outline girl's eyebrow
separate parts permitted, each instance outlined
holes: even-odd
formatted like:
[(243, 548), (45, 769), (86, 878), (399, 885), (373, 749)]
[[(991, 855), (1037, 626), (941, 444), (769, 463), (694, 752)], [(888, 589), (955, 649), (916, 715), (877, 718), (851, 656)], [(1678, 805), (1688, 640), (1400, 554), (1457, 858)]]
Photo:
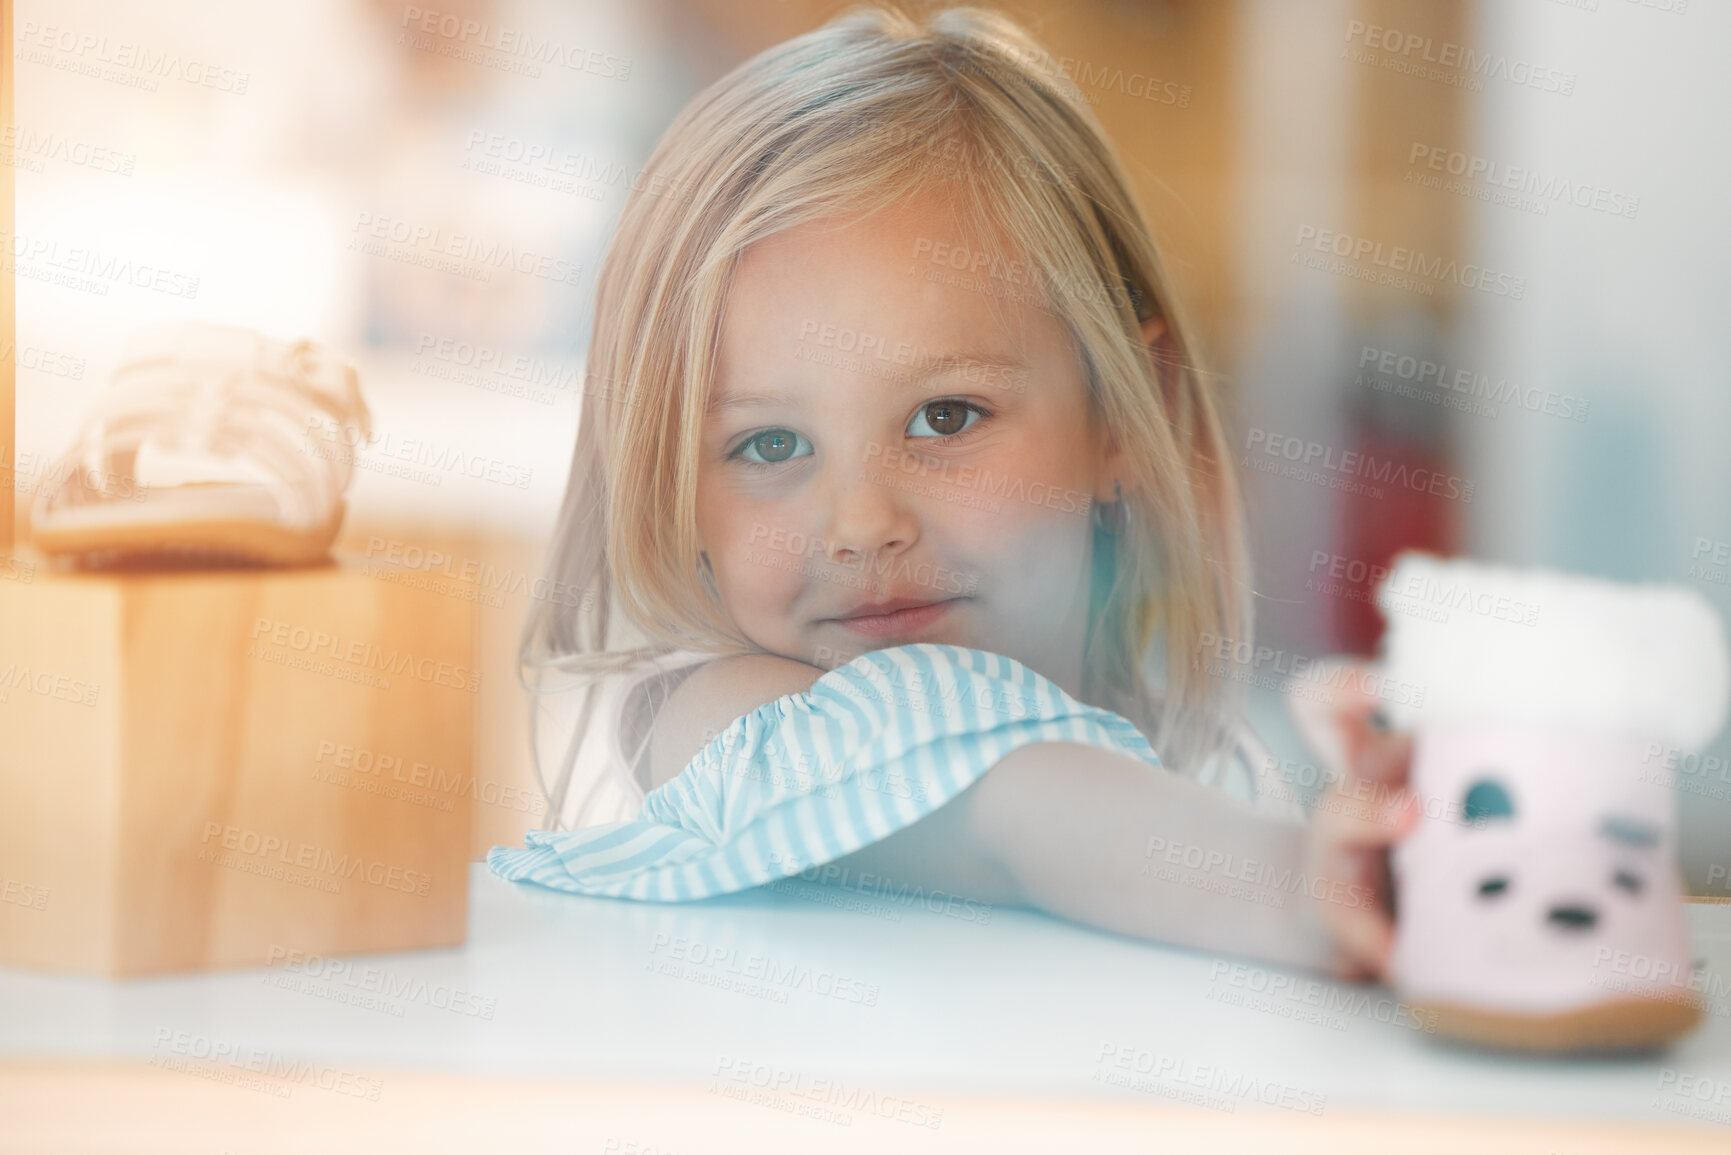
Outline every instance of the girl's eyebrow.
[[(974, 368), (985, 368), (1005, 370), (1026, 370), (1029, 366), (1019, 357), (979, 352), (958, 352), (929, 358), (916, 369), (908, 369), (905, 376), (897, 372), (888, 378), (891, 384), (904, 384), (909, 387), (924, 386), (933, 379), (957, 371)], [(712, 399), (708, 409), (712, 414), (735, 409), (790, 404), (796, 400), (795, 394), (784, 391), (762, 391), (752, 393), (732, 394)], [(901, 368), (893, 361), (886, 361), (886, 368)]]

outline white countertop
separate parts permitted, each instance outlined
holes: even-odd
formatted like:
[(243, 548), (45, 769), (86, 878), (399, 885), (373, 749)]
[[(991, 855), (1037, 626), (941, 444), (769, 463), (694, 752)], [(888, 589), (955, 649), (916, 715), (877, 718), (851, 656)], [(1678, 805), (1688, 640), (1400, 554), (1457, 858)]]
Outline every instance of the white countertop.
[[(184, 977), (114, 981), (0, 971), (0, 1057), (164, 1061), (217, 1048), (309, 1060), (343, 1069), (662, 1084), (749, 1083), (741, 1073), (771, 1070), (795, 1087), (826, 1079), (856, 1088), (923, 1092), (932, 1104), (949, 1095), (1096, 1097), (1244, 1109), (1257, 1105), (1231, 1089), (1252, 1081), (1289, 1110), (1369, 1110), (1537, 1119), (1594, 1118), (1711, 1126), (1688, 1115), (1683, 1076), (1731, 1087), (1731, 1007), (1722, 999), (1694, 1033), (1656, 1057), (1539, 1061), (1454, 1048), (1411, 1028), (1386, 989), (1329, 983), (1272, 998), (1251, 991), (1291, 971), (1230, 968), (1205, 955), (1110, 935), (1029, 912), (969, 908), (952, 914), (801, 881), (696, 904), (663, 905), (571, 896), (502, 882), (474, 865), (468, 943), (464, 948), (322, 961), (285, 957), (272, 967)], [(1716, 976), (1731, 976), (1731, 905), (1691, 905), (1697, 952)], [(1262, 1007), (1231, 1004), (1238, 997), (1266, 999)], [(1106, 1070), (1142, 1085), (1104, 1082)], [(1731, 1091), (1716, 1108), (1731, 1113)]]

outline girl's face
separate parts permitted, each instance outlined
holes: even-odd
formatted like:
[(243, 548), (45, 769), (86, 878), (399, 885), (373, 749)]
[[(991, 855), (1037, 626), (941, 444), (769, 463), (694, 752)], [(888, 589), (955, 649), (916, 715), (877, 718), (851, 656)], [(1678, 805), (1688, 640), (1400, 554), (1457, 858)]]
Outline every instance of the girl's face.
[(757, 243), (743, 254), (724, 312), (716, 387), (705, 420), (698, 484), (698, 534), (724, 605), (743, 634), (766, 651), (830, 669), (867, 650), (908, 642), (944, 642), (1016, 657), (1078, 697), (1089, 592), (1092, 501), (1114, 499), (1118, 455), (1091, 417), (1082, 366), (1061, 322), (1034, 305), (1024, 266), (992, 267), (943, 199), (926, 198), (833, 231), (835, 222), (797, 227)]

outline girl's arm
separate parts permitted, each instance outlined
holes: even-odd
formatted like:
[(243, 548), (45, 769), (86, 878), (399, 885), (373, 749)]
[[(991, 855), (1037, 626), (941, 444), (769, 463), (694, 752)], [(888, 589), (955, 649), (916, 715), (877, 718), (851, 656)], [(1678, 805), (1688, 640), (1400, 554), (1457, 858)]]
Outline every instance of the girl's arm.
[[(1340, 942), (1342, 924), (1380, 927), (1387, 923), (1376, 894), (1343, 871), (1325, 878), (1317, 868), (1342, 841), (1383, 839), (1389, 824), (1380, 813), (1328, 820), (1329, 839), (1319, 845), (1315, 828), (1263, 817), (1247, 804), (1173, 773), (1157, 771), (1128, 755), (1085, 744), (1042, 741), (1013, 750), (959, 796), (909, 827), (836, 861), (842, 867), (1002, 906), (1031, 906), (1077, 922), (1142, 938), (1308, 968), (1351, 972), (1342, 957), (1371, 953)], [(652, 778), (671, 777), (733, 719), (783, 694), (807, 690), (823, 671), (784, 658), (748, 656), (715, 661), (680, 685), (658, 720), (651, 750)]]
[(979, 851), (1000, 861), (1027, 905), (1092, 926), (1168, 943), (1319, 970), (1337, 965), (1324, 902), (1373, 902), (1377, 897), (1360, 888), (1319, 878), (1308, 870), (1308, 827), (1264, 817), (1247, 804), (1175, 773), (1153, 770), (1133, 757), (1090, 745), (1048, 741), (1019, 748), (1002, 759), (975, 785), (971, 801)]

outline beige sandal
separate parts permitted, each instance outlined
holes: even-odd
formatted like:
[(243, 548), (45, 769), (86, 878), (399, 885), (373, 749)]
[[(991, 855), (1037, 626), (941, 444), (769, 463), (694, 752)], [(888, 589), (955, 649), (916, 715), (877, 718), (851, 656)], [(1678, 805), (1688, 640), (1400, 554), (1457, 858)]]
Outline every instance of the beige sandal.
[(371, 437), (371, 422), (353, 366), (308, 341), (287, 344), (236, 326), (190, 323), (148, 332), (114, 372), (109, 388), (37, 495), (30, 517), (33, 546), (49, 556), (73, 556), (87, 565), (144, 558), (233, 560), (269, 564), (305, 564), (325, 557), (346, 512), (344, 495), (352, 476), (353, 450)]

